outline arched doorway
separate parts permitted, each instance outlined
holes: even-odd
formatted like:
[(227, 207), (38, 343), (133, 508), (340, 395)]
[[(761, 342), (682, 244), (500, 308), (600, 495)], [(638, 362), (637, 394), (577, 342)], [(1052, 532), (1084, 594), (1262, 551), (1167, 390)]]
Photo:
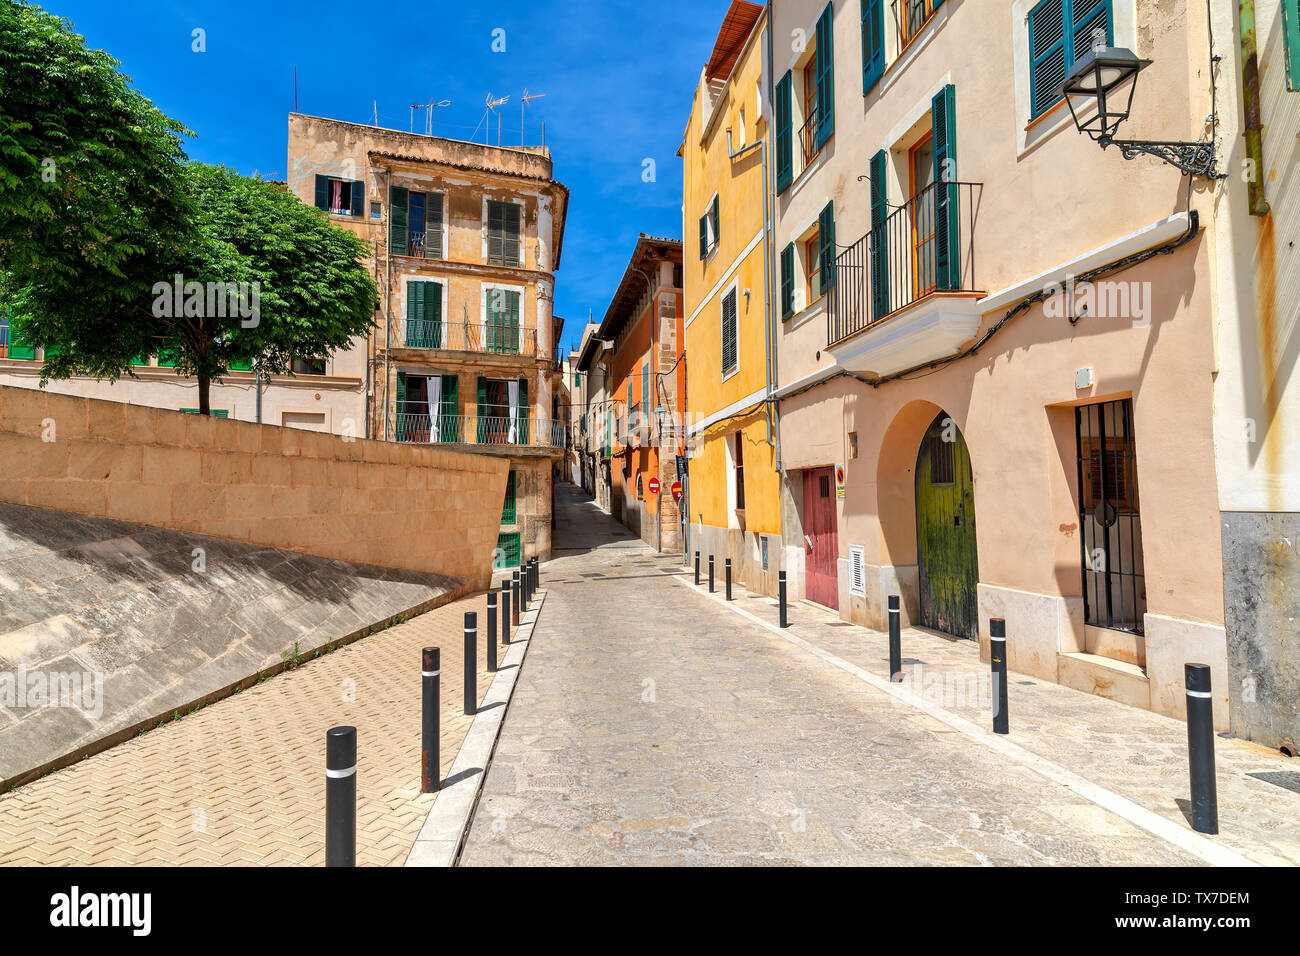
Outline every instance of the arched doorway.
[(920, 625), (968, 639), (978, 638), (977, 584), (978, 570), (973, 482), (969, 453), (962, 433), (948, 414), (940, 411), (926, 431), (917, 454), (915, 473), (915, 492), (920, 615)]

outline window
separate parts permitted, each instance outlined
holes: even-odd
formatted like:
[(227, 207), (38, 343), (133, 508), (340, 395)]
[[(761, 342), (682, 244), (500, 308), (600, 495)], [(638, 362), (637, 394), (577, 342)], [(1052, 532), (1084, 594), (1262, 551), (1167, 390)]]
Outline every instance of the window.
[(365, 193), (364, 183), (357, 181), (347, 180), (316, 174), (315, 181), (315, 206), (334, 215), (363, 216)]
[(486, 340), (487, 351), (508, 354), (520, 354), (522, 349), (520, 321), (521, 296), (519, 291), (491, 288), (485, 292)]
[(391, 254), (440, 259), (444, 256), (443, 230), (444, 214), (444, 203), (442, 194), (416, 192), (403, 187), (390, 187), (390, 233), (389, 250)]
[(1059, 102), (1061, 85), (1076, 60), (1086, 53), (1098, 37), (1108, 46), (1113, 42), (1113, 20), (1110, 0), (1044, 0), (1030, 11), (1028, 21), (1030, 57), (1031, 117), (1037, 117)]
[(512, 525), (516, 523), (517, 512), (516, 501), (516, 473), (513, 469), (509, 471), (501, 519), (501, 525)]
[(776, 180), (778, 195), (790, 186), (793, 177), (792, 94), (792, 74), (788, 70), (777, 83), (775, 91), (775, 122)]
[(794, 296), (794, 246), (792, 242), (783, 249), (780, 257), (781, 305), (781, 316), (784, 321), (793, 316), (795, 311)]
[(738, 368), (738, 312), (737, 289), (734, 285), (724, 296), (721, 305), (721, 355), (723, 376), (729, 375)]
[(529, 444), (530, 410), (528, 404), (528, 382), (527, 378), (500, 380), (480, 376), (477, 381), (477, 440), (479, 444)]
[(409, 348), (420, 348), (435, 349), (444, 347), (442, 317), (443, 283), (428, 281), (408, 281), (407, 286), (405, 345)]
[[(224, 419), (228, 419), (230, 412), (226, 409), (210, 409), (210, 417)], [(192, 414), (196, 415), (200, 414), (200, 409), (196, 408), (180, 408), (179, 411), (185, 414)]]
[(325, 375), (327, 366), (326, 358), (296, 358), (292, 360), (291, 367), (294, 374)]
[(803, 94), (803, 113), (804, 123), (800, 130), (800, 138), (805, 166), (809, 163), (820, 147), (816, 142), (817, 100), (817, 69), (818, 51), (814, 49), (802, 72)]
[(768, 536), (764, 535), (760, 537), (761, 566), (763, 571), (769, 571), (769, 541)]
[(860, 0), (861, 24), (861, 37), (863, 68), (863, 94), (869, 92), (883, 75), (885, 63), (884, 44), (884, 0)]
[(643, 500), (644, 496), (643, 483), (643, 474), (638, 471), (636, 485), (636, 496), (638, 500)]
[(494, 569), (514, 568), (520, 565), (520, 542), (521, 536), (519, 532), (499, 533), (493, 565)]
[(715, 193), (709, 209), (699, 220), (700, 259), (706, 259), (710, 253), (714, 251), (719, 241), (720, 213), (719, 198)]
[(512, 202), (488, 200), (487, 205), (487, 260), (489, 264), (517, 267), (521, 265), (521, 228), (520, 207)]
[(382, 218), (382, 203), (379, 201), (372, 201), (370, 204), (370, 218), (377, 220)]
[(820, 279), (820, 236), (815, 228), (813, 232), (804, 243), (804, 255), (806, 279), (806, 301), (810, 304), (817, 300), (822, 294)]
[(935, 11), (941, 4), (943, 0), (902, 0), (904, 6), (900, 26), (902, 33), (902, 40), (904, 45), (911, 42), (929, 20)]
[(734, 443), (734, 474), (736, 510), (744, 512), (745, 507), (743, 448), (743, 438), (741, 432), (736, 432), (733, 437)]

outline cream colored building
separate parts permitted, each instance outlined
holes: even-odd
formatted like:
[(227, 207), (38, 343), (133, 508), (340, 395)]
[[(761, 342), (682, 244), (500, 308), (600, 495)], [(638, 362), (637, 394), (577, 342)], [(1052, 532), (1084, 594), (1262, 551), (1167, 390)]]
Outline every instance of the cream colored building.
[(326, 210), (332, 221), (359, 234), (375, 251), (371, 264), (381, 295), (377, 325), (367, 348), (370, 359), (367, 418), (372, 436), (392, 441), (451, 445), (460, 450), (508, 458), (512, 464), (503, 508), (498, 567), (512, 567), (522, 558), (550, 554), (553, 476), (563, 457), (566, 431), (552, 404), (557, 331), (552, 312), (555, 270), (559, 265), (568, 199), (568, 189), (553, 179), (550, 153), (543, 147), (494, 147), (291, 113), (289, 120), (289, 188), (304, 202)]

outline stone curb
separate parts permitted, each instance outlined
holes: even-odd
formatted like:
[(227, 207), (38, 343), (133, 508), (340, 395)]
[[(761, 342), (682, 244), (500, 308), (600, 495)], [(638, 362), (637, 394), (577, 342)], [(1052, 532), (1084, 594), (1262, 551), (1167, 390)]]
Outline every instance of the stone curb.
[(481, 704), (447, 777), (448, 782), (440, 790), (404, 865), (408, 867), (450, 867), (455, 865), (471, 822), (510, 701), (529, 646), (534, 628), (545, 602), (547, 589), (540, 587), (534, 605), (521, 619), (519, 627), (512, 630), (509, 648)]

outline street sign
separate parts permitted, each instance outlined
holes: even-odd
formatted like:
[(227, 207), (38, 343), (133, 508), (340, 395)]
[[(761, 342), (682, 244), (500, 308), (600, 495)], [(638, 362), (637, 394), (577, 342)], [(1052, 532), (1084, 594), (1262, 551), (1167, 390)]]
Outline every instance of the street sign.
[(674, 481), (671, 487), (671, 491), (674, 499), (679, 500), (683, 497), (683, 487), (681, 481)]
[(680, 456), (676, 456), (676, 469), (678, 478), (683, 479), (687, 476), (688, 470), (688, 460), (686, 456)]
[(846, 478), (845, 471), (845, 467), (842, 463), (835, 467), (836, 495), (837, 499), (843, 499), (845, 495)]
[(658, 494), (660, 490), (660, 480), (656, 477), (652, 477), (649, 482), (649, 490), (651, 494)]

